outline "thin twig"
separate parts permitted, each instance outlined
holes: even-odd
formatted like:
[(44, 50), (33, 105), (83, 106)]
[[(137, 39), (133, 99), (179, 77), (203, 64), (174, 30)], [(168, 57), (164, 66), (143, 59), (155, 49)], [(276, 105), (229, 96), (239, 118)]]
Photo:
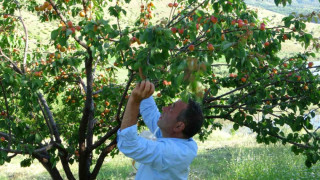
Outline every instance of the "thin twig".
[(17, 73), (22, 74), (23, 74), (23, 73), (17, 65), (9, 58), (4, 54), (1, 48), (0, 47), (0, 52), (1, 56), (5, 58), (6, 60), (10, 62), (10, 63), (13, 67), (13, 68)]
[(23, 63), (21, 68), (24, 74), (26, 71), (26, 63), (27, 59), (28, 43), (28, 34), (27, 27), (25, 25), (24, 21), (22, 19), (22, 15), (20, 9), (19, 10), (20, 16), (18, 18), (21, 22), (23, 26), (25, 34), (25, 45), (24, 54)]

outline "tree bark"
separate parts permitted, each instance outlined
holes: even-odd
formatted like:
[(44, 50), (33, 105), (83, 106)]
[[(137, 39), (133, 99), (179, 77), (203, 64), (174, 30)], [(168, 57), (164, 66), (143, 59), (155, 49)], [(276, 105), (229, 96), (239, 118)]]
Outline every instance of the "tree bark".
[(52, 164), (48, 162), (49, 163), (45, 163), (41, 161), (40, 161), (41, 163), (46, 169), (49, 173), (53, 180), (63, 180), (63, 179), (60, 174), (57, 168), (55, 167), (52, 168), (52, 166), (51, 168)]
[[(88, 49), (88, 53), (90, 56), (85, 61), (85, 66), (87, 77), (87, 89), (86, 100), (82, 118), (80, 123), (79, 132), (79, 155), (80, 153), (79, 160), (79, 178), (80, 180), (84, 179), (85, 180), (89, 179), (90, 175), (90, 165), (91, 163), (90, 158), (90, 154), (91, 152), (87, 150), (86, 140), (87, 138), (87, 142), (91, 137), (86, 137), (88, 136), (87, 131), (88, 126), (94, 118), (94, 108), (92, 94), (93, 91), (92, 86), (93, 82), (92, 69), (92, 64), (93, 60), (92, 53), (90, 49)], [(89, 144), (91, 143), (90, 141)]]
[(115, 138), (106, 148), (104, 148), (98, 159), (95, 167), (94, 168), (92, 173), (90, 177), (90, 180), (92, 180), (96, 179), (97, 176), (101, 168), (105, 158), (112, 150), (116, 147), (117, 141)]
[(57, 166), (52, 167), (53, 165), (49, 160), (49, 158), (46, 158), (46, 161), (44, 161), (44, 156), (41, 155), (37, 153), (33, 153), (33, 155), (35, 158), (39, 160), (39, 161), (49, 173), (52, 179), (55, 180), (63, 180), (63, 179), (60, 174), (60, 173), (56, 167)]

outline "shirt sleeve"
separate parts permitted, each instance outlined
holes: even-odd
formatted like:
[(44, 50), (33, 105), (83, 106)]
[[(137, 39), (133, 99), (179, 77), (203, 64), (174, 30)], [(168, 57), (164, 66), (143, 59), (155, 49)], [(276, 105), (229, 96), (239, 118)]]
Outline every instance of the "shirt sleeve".
[[(151, 96), (148, 98), (143, 100), (140, 105), (140, 114), (141, 114), (143, 119), (145, 123), (152, 133), (156, 133), (155, 132), (158, 126), (157, 123), (158, 119), (159, 121), (160, 113), (152, 96)], [(160, 134), (157, 133), (157, 138)]]
[(156, 141), (149, 140), (138, 136), (137, 131), (137, 126), (133, 125), (122, 130), (118, 130), (118, 140), (117, 146), (120, 151), (128, 157), (129, 157), (135, 160), (140, 163), (144, 164), (148, 164), (154, 168), (158, 170), (163, 170), (168, 167), (165, 164), (164, 158), (162, 153), (165, 149), (165, 143)]

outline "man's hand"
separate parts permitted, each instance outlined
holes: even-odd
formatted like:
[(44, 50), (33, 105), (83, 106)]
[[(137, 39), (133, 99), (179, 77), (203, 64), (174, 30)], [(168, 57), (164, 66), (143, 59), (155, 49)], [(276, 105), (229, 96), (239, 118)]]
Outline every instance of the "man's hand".
[(135, 103), (139, 103), (144, 99), (148, 98), (149, 97), (153, 94), (155, 89), (154, 84), (147, 80), (145, 80), (140, 83), (136, 85), (136, 86), (133, 90), (131, 94), (132, 101)]
[(137, 117), (139, 113), (139, 107), (142, 100), (147, 98), (151, 96), (153, 93), (155, 89), (154, 84), (149, 81), (145, 81), (145, 80), (140, 83), (136, 85), (136, 86), (133, 90), (127, 104), (123, 119), (121, 125), (121, 130), (122, 130), (133, 125), (137, 123)]

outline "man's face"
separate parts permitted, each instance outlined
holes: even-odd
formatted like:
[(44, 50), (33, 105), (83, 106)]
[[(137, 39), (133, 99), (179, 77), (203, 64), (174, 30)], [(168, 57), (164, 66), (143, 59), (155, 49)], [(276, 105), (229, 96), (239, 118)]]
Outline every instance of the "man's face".
[(161, 130), (163, 135), (163, 137), (165, 137), (171, 134), (177, 122), (177, 118), (181, 111), (185, 110), (187, 108), (187, 104), (180, 100), (179, 100), (174, 103), (168, 106), (162, 108), (162, 113), (157, 124)]

